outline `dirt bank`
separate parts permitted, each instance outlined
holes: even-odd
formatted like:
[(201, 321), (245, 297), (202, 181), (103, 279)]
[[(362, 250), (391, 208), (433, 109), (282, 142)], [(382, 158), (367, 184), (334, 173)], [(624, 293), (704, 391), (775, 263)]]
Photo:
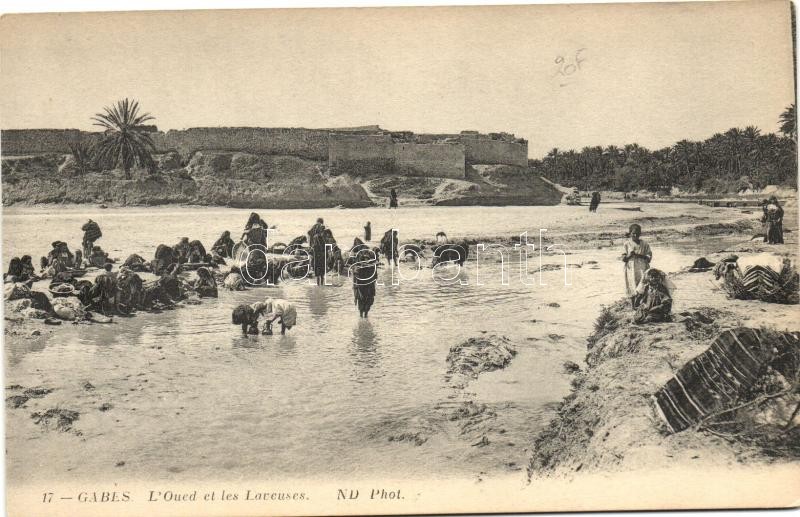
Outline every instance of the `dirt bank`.
[(557, 189), (537, 176), (533, 175), (525, 168), (501, 165), (467, 165), (465, 179), (394, 176), (370, 176), (362, 178), (362, 184), (377, 205), (387, 205), (391, 189), (396, 189), (401, 206), (418, 205), (459, 206), (555, 205), (560, 203), (562, 195)]
[(103, 203), (122, 206), (143, 205), (186, 204), (251, 208), (322, 208), (338, 206), (356, 208), (387, 204), (390, 188), (399, 191), (401, 205), (553, 205), (560, 201), (561, 194), (537, 177), (533, 177), (523, 168), (507, 166), (469, 166), (465, 180), (438, 178), (393, 176), (372, 176), (360, 178), (332, 174), (327, 162), (286, 155), (261, 155), (238, 152), (201, 151), (184, 158), (175, 152), (156, 156), (157, 173), (152, 175), (140, 170), (133, 171), (129, 180), (120, 170), (80, 173), (70, 155), (52, 154), (2, 158), (3, 204), (76, 203)]
[[(573, 379), (573, 392), (563, 401), (550, 425), (535, 437), (528, 472), (532, 478), (554, 475), (569, 476), (577, 472), (651, 471), (683, 465), (694, 468), (727, 467), (742, 463), (796, 462), (800, 449), (788, 446), (797, 436), (798, 415), (787, 418), (795, 423), (780, 439), (760, 443), (693, 428), (671, 435), (666, 434), (650, 398), (688, 361), (707, 350), (712, 340), (722, 331), (739, 327), (766, 328), (782, 331), (800, 331), (800, 307), (752, 301), (730, 300), (714, 281), (712, 272), (698, 273), (683, 272), (673, 276), (674, 290), (673, 322), (641, 325), (632, 324), (632, 312), (625, 303), (620, 302), (603, 310), (588, 341), (586, 363)], [(796, 259), (796, 246), (773, 247), (770, 251)], [(742, 257), (752, 254), (742, 245), (730, 250)], [(706, 257), (716, 262), (728, 251)]]
[(290, 156), (266, 156), (241, 153), (197, 152), (184, 164), (178, 156), (168, 155), (158, 156), (159, 172), (151, 176), (141, 171), (133, 171), (132, 179), (126, 180), (122, 171), (108, 171), (77, 174), (69, 156), (47, 155), (3, 159), (3, 204), (74, 203), (103, 203), (117, 205), (144, 205), (187, 204), (263, 208), (319, 208), (341, 206), (358, 208), (372, 205), (365, 191), (357, 182), (346, 176), (331, 177), (326, 174), (326, 163)]

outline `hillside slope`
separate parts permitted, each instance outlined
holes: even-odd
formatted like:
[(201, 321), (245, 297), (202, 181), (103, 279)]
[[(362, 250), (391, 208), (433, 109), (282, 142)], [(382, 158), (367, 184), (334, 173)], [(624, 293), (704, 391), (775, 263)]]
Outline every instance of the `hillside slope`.
[(158, 174), (149, 175), (143, 170), (132, 171), (132, 179), (126, 179), (121, 170), (79, 173), (71, 155), (51, 154), (2, 158), (3, 205), (53, 203), (105, 203), (119, 205), (189, 204), (257, 208), (319, 208), (339, 206), (353, 208), (386, 205), (391, 188), (398, 190), (401, 206), (428, 204), (441, 205), (554, 205), (560, 202), (561, 192), (520, 167), (489, 165), (467, 166), (466, 179), (374, 175), (360, 178), (331, 174), (327, 162), (286, 155), (267, 155), (221, 151), (199, 151), (185, 158), (174, 152), (156, 156)]

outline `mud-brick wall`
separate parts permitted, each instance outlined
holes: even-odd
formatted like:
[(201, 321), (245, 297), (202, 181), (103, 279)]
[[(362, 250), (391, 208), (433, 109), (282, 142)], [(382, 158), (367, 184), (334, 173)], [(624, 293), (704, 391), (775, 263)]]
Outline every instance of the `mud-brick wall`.
[(256, 154), (290, 155), (317, 160), (326, 160), (328, 156), (328, 131), (297, 128), (191, 128), (183, 130), (170, 130), (165, 133), (150, 133), (158, 152), (175, 150), (185, 156), (201, 150), (218, 150), (246, 152)]
[(464, 144), (467, 163), (474, 164), (489, 164), (512, 165), (523, 167), (527, 167), (528, 161), (528, 147), (527, 142), (521, 143), (490, 139), (484, 136), (461, 135), (459, 141)]
[(443, 177), (461, 179), (465, 178), (465, 147), (460, 144), (432, 144), (394, 143), (395, 166), (398, 173), (403, 175), (412, 176)]
[(0, 147), (4, 156), (15, 156), (32, 154), (55, 153), (70, 153), (69, 144), (77, 142), (93, 134), (75, 129), (28, 129), (16, 130), (10, 129), (0, 131)]
[(328, 158), (329, 164), (336, 172), (354, 174), (386, 174), (395, 173), (394, 144), (390, 135), (353, 135), (331, 134), (328, 145)]

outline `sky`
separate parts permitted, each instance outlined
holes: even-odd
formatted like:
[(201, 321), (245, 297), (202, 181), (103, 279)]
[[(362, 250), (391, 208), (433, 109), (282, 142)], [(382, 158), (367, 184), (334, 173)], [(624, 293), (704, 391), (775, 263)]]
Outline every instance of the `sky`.
[(666, 146), (682, 139), (703, 139), (734, 126), (756, 125), (764, 132), (777, 131), (779, 113), (794, 100), (789, 2), (770, 1), (673, 4), (616, 4), (356, 9), (310, 9), (6, 15), (0, 18), (0, 127), (5, 128), (74, 128), (92, 130), (91, 116), (120, 98), (136, 98), (161, 130), (203, 126), (335, 127), (377, 124), (387, 129), (421, 132), (506, 131), (528, 140), (530, 157), (541, 157), (549, 150), (636, 142), (651, 149)]

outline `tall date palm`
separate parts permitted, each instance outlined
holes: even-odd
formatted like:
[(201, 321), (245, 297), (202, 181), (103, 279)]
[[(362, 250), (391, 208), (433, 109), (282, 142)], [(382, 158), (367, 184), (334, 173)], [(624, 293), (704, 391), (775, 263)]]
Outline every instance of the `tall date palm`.
[(797, 134), (796, 105), (793, 103), (785, 109), (784, 113), (781, 113), (779, 121), (780, 123), (780, 132), (782, 133), (791, 139), (795, 139)]
[(112, 106), (104, 108), (104, 113), (98, 113), (92, 119), (95, 125), (105, 128), (104, 136), (97, 144), (96, 155), (98, 162), (106, 166), (123, 168), (126, 179), (130, 179), (130, 170), (135, 166), (145, 167), (150, 173), (155, 170), (155, 164), (151, 154), (155, 149), (154, 143), (150, 137), (141, 127), (145, 122), (155, 119), (147, 113), (140, 114), (138, 101), (125, 98)]

